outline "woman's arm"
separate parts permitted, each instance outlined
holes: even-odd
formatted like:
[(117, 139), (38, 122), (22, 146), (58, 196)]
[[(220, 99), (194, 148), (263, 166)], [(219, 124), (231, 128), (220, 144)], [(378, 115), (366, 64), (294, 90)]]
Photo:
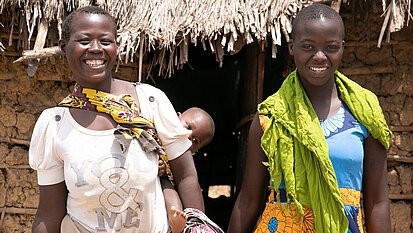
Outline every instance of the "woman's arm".
[(160, 177), (161, 186), (163, 191), (165, 202), (166, 209), (168, 213), (168, 217), (169, 216), (171, 208), (173, 206), (178, 210), (183, 210), (182, 204), (179, 196), (177, 192), (172, 184), (166, 176), (162, 176), (164, 177)]
[(56, 233), (60, 232), (60, 226), (62, 220), (66, 214), (66, 209), (67, 191), (66, 186), (64, 181), (55, 185), (39, 186), (40, 192), (40, 197), (39, 204), (34, 221), (32, 227), (32, 233)]
[(365, 141), (364, 147), (365, 153), (364, 164), (363, 187), (363, 196), (365, 219), (367, 230), (367, 232), (373, 232), (390, 233), (391, 229), (390, 223), (389, 206), (387, 172), (387, 156), (385, 148), (381, 145), (379, 141), (375, 139), (370, 135)]
[(191, 152), (188, 149), (184, 154), (175, 159), (170, 160), (170, 164), (172, 172), (174, 176), (174, 180), (176, 187), (177, 192), (178, 192), (182, 202), (183, 208), (195, 208), (205, 212), (204, 202), (200, 186), (198, 180), (197, 172)]
[(242, 186), (233, 208), (228, 230), (227, 233), (235, 233), (252, 232), (258, 220), (261, 208), (265, 200), (266, 190), (269, 184), (269, 174), (266, 168), (262, 163), (264, 161), (268, 161), (260, 145), (262, 135), (263, 131), (259, 123), (258, 113), (256, 114), (251, 124), (248, 139), (248, 143), (246, 159), (245, 163), (246, 167), (243, 177)]

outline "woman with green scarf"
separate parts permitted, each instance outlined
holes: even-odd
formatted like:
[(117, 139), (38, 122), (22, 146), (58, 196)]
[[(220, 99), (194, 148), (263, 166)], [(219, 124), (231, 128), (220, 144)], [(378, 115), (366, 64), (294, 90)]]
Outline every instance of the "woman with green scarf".
[[(301, 10), (294, 19), (289, 51), (294, 58), (296, 69), (288, 76), (279, 90), (259, 105), (257, 113), (250, 127), (246, 163), (241, 189), (232, 212), (228, 233), (257, 232), (343, 232), (390, 232), (389, 202), (388, 197), (386, 151), (390, 145), (391, 133), (387, 125), (377, 98), (373, 93), (363, 88), (337, 71), (343, 54), (344, 44), (344, 26), (341, 16), (326, 4), (313, 4)], [(268, 195), (268, 201), (263, 212), (262, 207)]]

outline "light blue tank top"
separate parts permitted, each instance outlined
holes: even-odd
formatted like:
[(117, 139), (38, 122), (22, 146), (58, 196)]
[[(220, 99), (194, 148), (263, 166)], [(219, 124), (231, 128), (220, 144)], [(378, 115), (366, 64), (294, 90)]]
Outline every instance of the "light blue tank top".
[[(347, 107), (343, 102), (343, 104), (339, 111), (332, 117), (320, 122), (320, 125), (322, 129), (328, 145), (330, 158), (337, 178), (338, 185), (343, 197), (343, 191), (349, 194), (346, 199), (354, 199), (360, 197), (356, 195), (349, 195), (361, 192), (362, 188), (364, 149), (363, 143), (369, 134), (366, 128), (356, 120)], [(348, 233), (354, 233), (363, 232), (360, 219), (361, 219), (360, 206), (347, 203), (343, 198), (345, 213), (349, 221), (349, 228)]]

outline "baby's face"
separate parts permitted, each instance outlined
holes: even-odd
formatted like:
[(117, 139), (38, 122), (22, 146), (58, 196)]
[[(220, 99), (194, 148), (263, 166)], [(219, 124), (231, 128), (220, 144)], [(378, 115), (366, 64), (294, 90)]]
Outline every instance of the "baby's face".
[(206, 145), (210, 142), (211, 135), (211, 131), (209, 122), (207, 118), (201, 114), (185, 113), (183, 113), (180, 117), (181, 122), (184, 127), (191, 131), (188, 136), (188, 139), (192, 141), (192, 145), (190, 149), (192, 153), (196, 153), (199, 149)]

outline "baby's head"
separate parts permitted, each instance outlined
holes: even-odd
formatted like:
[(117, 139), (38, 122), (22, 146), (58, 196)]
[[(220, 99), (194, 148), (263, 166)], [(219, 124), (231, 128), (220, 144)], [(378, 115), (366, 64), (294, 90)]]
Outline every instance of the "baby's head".
[(189, 130), (191, 130), (191, 132), (188, 136), (192, 143), (192, 145), (190, 149), (192, 153), (196, 152), (201, 148), (211, 142), (215, 132), (215, 126), (214, 122), (212, 118), (208, 113), (201, 109), (196, 107), (193, 107), (188, 109), (178, 116), (183, 126)]

